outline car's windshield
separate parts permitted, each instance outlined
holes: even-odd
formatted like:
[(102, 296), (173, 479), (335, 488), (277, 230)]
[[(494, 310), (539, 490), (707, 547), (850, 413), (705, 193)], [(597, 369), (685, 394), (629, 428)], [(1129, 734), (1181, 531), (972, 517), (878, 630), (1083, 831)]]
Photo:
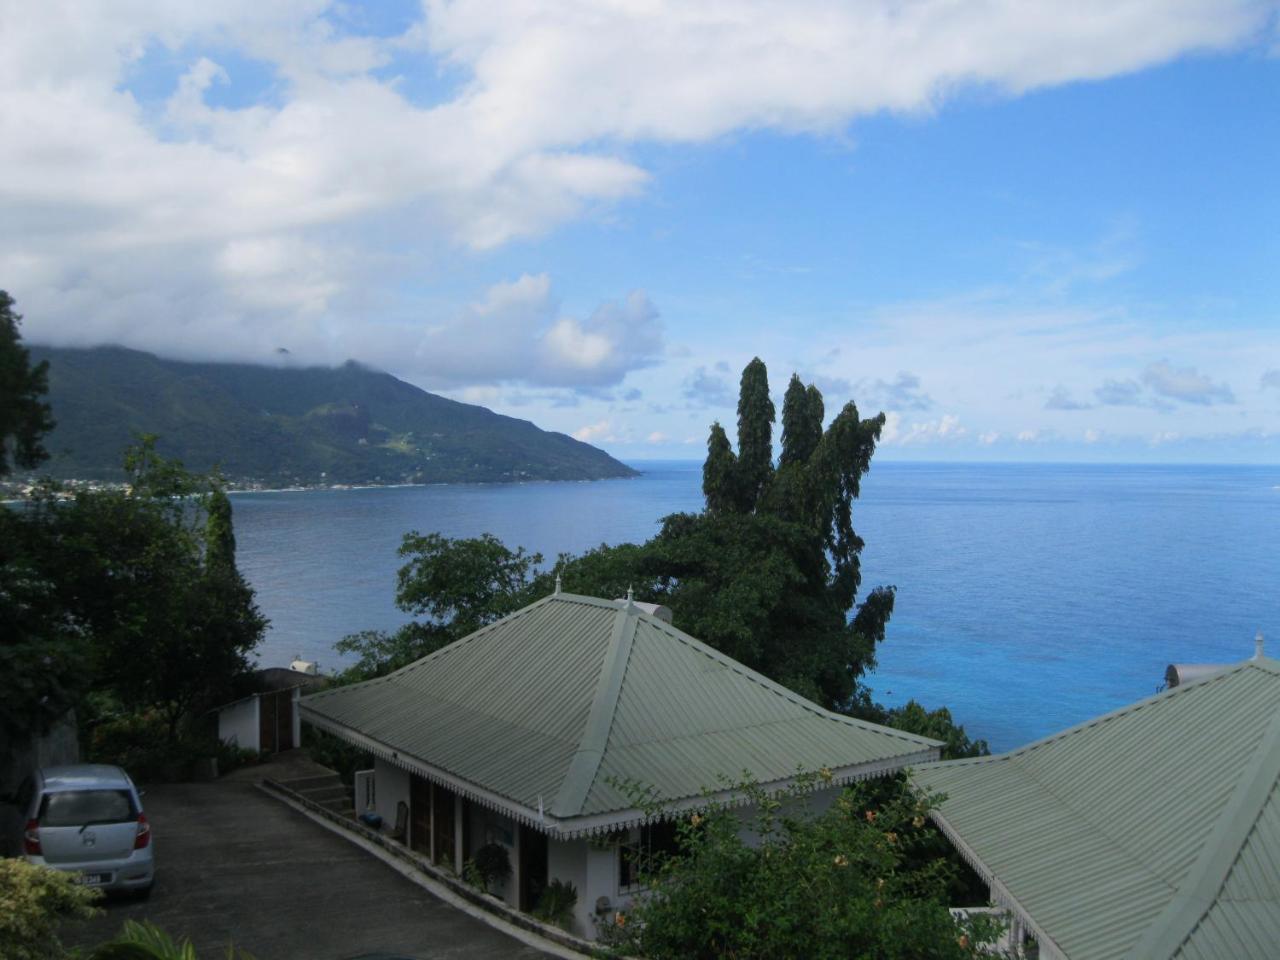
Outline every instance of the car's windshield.
[(100, 789), (58, 792), (44, 795), (39, 820), (42, 826), (56, 827), (63, 826), (80, 826), (90, 823), (112, 823), (136, 820), (137, 814), (129, 791), (121, 789)]

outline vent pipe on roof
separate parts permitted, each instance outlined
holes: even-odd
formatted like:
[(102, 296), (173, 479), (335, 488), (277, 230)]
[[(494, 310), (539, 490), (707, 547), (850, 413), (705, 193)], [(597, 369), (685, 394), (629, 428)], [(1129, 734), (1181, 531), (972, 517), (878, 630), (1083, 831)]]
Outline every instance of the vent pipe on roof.
[(664, 605), (639, 601), (635, 601), (632, 597), (618, 598), (614, 601), (629, 610), (642, 612), (669, 624), (673, 624), (673, 614), (670, 608)]
[(1258, 630), (1255, 637), (1255, 653), (1253, 659), (1258, 660), (1262, 659), (1264, 656), (1264, 637), (1262, 631)]
[(559, 595), (561, 593), (562, 583), (561, 576), (558, 572), (555, 578), (554, 593), (555, 595)]

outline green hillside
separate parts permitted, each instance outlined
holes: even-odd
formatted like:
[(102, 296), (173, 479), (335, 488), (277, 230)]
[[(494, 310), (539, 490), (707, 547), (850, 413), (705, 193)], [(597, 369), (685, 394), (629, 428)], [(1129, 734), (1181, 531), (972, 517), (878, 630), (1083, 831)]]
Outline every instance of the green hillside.
[(118, 347), (73, 349), (32, 346), (32, 361), (49, 360), (49, 397), (58, 425), (45, 441), (52, 456), (45, 469), (58, 478), (119, 479), (121, 450), (140, 433), (158, 434), (160, 453), (181, 459), (190, 470), (206, 471), (217, 465), (229, 480), (270, 484), (445, 482), (600, 479), (635, 475), (633, 470), (596, 448), (559, 433), (543, 431), (531, 423), (431, 394), (387, 374), (350, 362), (338, 368), (292, 368), (173, 361)]

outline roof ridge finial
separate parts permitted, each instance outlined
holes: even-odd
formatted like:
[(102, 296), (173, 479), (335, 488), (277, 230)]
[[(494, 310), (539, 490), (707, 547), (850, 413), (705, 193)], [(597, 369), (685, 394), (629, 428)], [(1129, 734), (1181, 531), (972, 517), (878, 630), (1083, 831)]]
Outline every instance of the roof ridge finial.
[(1256, 660), (1261, 660), (1264, 656), (1264, 637), (1262, 632), (1259, 628), (1255, 636), (1255, 653), (1253, 659)]
[(626, 596), (628, 610), (634, 608), (634, 595), (632, 585), (629, 584)]
[(562, 588), (562, 580), (561, 576), (558, 572), (555, 577), (554, 586), (554, 595), (560, 595)]

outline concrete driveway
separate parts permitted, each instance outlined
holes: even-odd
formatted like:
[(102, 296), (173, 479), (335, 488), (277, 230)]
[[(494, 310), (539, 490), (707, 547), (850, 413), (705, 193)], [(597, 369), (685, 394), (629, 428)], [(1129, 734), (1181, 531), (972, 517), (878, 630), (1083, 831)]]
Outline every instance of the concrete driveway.
[(65, 930), (65, 944), (92, 946), (116, 935), (126, 919), (150, 920), (177, 937), (190, 937), (202, 960), (222, 960), (230, 942), (261, 960), (341, 960), (373, 954), (426, 958), (546, 960), (549, 956), (440, 901), (380, 861), (245, 782), (223, 781), (205, 784), (160, 785), (147, 788), (144, 803), (153, 826), (156, 845), (157, 881), (149, 901), (107, 901), (105, 916)]

